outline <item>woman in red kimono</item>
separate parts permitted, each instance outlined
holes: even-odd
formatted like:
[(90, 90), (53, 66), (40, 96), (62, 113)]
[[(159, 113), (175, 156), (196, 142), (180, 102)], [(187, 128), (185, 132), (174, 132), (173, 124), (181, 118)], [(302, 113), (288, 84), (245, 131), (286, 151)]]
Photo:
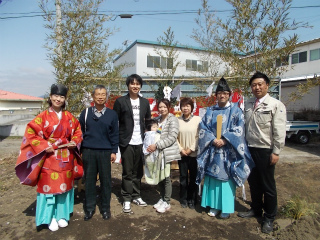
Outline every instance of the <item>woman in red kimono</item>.
[(66, 97), (68, 89), (64, 86), (60, 84), (52, 84), (51, 89), (50, 96), (48, 100), (50, 107), (40, 114), (27, 125), (21, 146), (21, 150), (15, 167), (16, 173), (22, 184), (33, 186), (37, 185), (36, 225), (48, 224), (51, 231), (55, 231), (62, 227), (66, 227), (73, 211), (74, 199), (74, 190), (73, 186), (75, 178), (82, 177), (82, 163), (79, 154), (79, 149), (82, 138), (82, 134), (80, 125), (77, 119), (69, 112), (64, 110)]

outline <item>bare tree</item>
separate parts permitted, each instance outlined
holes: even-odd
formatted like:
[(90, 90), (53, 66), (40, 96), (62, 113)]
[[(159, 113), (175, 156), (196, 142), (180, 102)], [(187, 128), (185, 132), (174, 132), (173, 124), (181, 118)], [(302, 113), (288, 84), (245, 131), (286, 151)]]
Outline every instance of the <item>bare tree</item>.
[[(192, 36), (198, 43), (212, 53), (221, 57), (227, 64), (225, 75), (236, 79), (233, 83), (234, 87), (242, 89), (247, 89), (246, 82), (242, 81), (241, 79), (250, 75), (255, 71), (259, 70), (270, 76), (279, 76), (287, 70), (287, 65), (288, 57), (294, 50), (298, 40), (297, 34), (288, 35), (288, 31), (296, 29), (300, 27), (306, 27), (309, 25), (291, 20), (288, 16), (292, 0), (225, 0), (232, 6), (232, 12), (230, 17), (225, 20), (217, 17), (211, 9), (207, 0), (202, 0), (202, 7), (199, 11), (198, 18), (196, 19), (199, 29), (195, 29)], [(277, 61), (282, 63), (277, 65)]]
[[(173, 88), (180, 82), (179, 79), (175, 79), (175, 75), (177, 68), (183, 65), (181, 61), (178, 60), (179, 54), (176, 48), (179, 43), (175, 39), (174, 33), (170, 27), (163, 33), (164, 35), (157, 38), (158, 46), (155, 46), (153, 51), (155, 55), (148, 54), (148, 63), (152, 65), (154, 71), (154, 75), (149, 75), (151, 74), (145, 73), (151, 78), (153, 78), (153, 81), (147, 81), (147, 83), (155, 93), (155, 99), (162, 99), (164, 96), (163, 90), (165, 86), (169, 86), (169, 87)], [(152, 83), (156, 82), (156, 85), (152, 84)]]
[(61, 2), (61, 18), (57, 22), (53, 12), (48, 9), (48, 0), (41, 0), (40, 7), (45, 14), (45, 19), (48, 23), (44, 26), (51, 31), (47, 38), (45, 47), (49, 50), (48, 56), (54, 67), (57, 82), (65, 84), (69, 88), (68, 105), (69, 110), (77, 115), (85, 107), (82, 100), (84, 96), (87, 92), (91, 92), (93, 85), (98, 84), (110, 85), (112, 88), (117, 89), (121, 78), (120, 72), (123, 66), (119, 66), (113, 69), (113, 58), (120, 53), (120, 49), (109, 50), (108, 39), (118, 30), (113, 28), (105, 28), (105, 24), (111, 19), (112, 15), (102, 15), (98, 13), (98, 9), (103, 0), (72, 0)]

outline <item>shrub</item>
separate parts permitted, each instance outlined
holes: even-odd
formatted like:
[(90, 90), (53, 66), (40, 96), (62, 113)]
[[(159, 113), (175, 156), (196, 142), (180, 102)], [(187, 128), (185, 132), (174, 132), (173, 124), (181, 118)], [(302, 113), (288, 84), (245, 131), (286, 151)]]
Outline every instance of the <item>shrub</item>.
[(282, 213), (287, 217), (289, 217), (297, 220), (301, 218), (303, 216), (314, 215), (315, 213), (315, 209), (314, 205), (309, 203), (305, 200), (297, 196), (295, 196), (291, 198), (293, 199), (288, 200), (285, 205), (282, 209)]

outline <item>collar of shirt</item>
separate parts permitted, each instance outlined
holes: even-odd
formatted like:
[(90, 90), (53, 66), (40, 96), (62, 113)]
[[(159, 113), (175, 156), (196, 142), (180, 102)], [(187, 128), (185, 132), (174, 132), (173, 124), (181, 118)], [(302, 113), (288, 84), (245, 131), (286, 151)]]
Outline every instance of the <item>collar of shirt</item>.
[(52, 111), (56, 113), (60, 121), (62, 118), (62, 108), (59, 113), (57, 112), (51, 107)]
[(106, 111), (106, 107), (105, 107), (100, 111), (99, 112), (95, 106), (93, 106), (92, 109), (93, 113), (98, 117), (102, 117), (100, 116), (104, 115), (105, 111)]
[[(225, 107), (229, 107), (231, 105), (229, 101), (228, 101), (226, 105), (225, 106)], [(219, 108), (218, 102), (215, 106), (218, 108)]]
[(263, 101), (264, 103), (265, 98), (269, 95), (268, 92), (265, 96), (259, 99), (259, 104), (258, 105), (262, 103)]

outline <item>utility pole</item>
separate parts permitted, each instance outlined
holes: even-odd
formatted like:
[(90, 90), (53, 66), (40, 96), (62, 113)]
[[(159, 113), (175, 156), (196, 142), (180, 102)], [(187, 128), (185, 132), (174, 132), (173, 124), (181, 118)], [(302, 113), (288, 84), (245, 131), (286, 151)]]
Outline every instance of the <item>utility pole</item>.
[(57, 50), (59, 62), (58, 69), (57, 68), (58, 74), (58, 81), (61, 82), (65, 79), (63, 79), (63, 74), (61, 70), (62, 56), (62, 43), (61, 24), (61, 4), (61, 0), (57, 0), (55, 1), (56, 11), (56, 32), (57, 46)]

